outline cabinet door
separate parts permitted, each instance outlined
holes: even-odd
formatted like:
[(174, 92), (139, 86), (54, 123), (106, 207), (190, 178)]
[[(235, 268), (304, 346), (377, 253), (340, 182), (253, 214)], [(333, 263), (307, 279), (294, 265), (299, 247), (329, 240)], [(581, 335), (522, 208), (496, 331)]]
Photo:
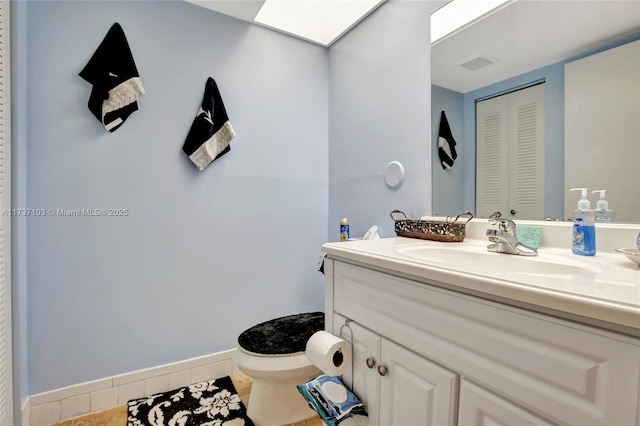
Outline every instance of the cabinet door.
[(459, 412), (459, 424), (467, 426), (485, 426), (508, 425), (531, 426), (535, 425), (550, 426), (553, 424), (478, 386), (468, 381), (463, 379), (461, 383), (460, 403)]
[[(380, 336), (353, 322), (343, 328), (346, 319), (336, 314), (334, 318), (334, 334), (352, 343), (353, 375), (349, 367), (342, 376), (343, 382), (350, 387), (356, 396), (361, 399), (368, 413), (368, 419), (358, 415), (348, 421), (349, 425), (361, 424), (378, 425), (378, 409), (379, 393), (377, 367), (380, 361)], [(352, 341), (350, 333), (352, 333)]]
[(424, 425), (456, 425), (458, 376), (452, 372), (382, 338), (381, 346), (382, 363), (377, 369), (380, 376), (380, 410), (379, 419), (381, 425), (401, 425), (405, 426)]

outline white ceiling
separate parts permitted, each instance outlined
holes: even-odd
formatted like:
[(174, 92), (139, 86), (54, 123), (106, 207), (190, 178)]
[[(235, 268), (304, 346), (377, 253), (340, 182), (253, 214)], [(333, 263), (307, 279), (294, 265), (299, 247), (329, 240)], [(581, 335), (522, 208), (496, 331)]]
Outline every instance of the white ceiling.
[(265, 0), (186, 0), (186, 1), (235, 18), (253, 23), (253, 19), (257, 14)]
[[(640, 33), (640, 0), (514, 0), (506, 6), (500, 8), (469, 26), (442, 39), (432, 46), (431, 59), (433, 84), (464, 93), (576, 56)], [(191, 3), (252, 23), (264, 0), (185, 0)], [(459, 64), (480, 56), (498, 61), (492, 65), (473, 71), (463, 68)], [(447, 0), (417, 0), (445, 4)]]
[[(431, 59), (433, 84), (464, 93), (582, 54), (636, 34), (640, 33), (640, 0), (518, 0), (451, 36), (440, 41), (432, 46)], [(478, 56), (483, 56), (498, 60), (498, 62), (475, 71), (471, 71), (457, 65)]]

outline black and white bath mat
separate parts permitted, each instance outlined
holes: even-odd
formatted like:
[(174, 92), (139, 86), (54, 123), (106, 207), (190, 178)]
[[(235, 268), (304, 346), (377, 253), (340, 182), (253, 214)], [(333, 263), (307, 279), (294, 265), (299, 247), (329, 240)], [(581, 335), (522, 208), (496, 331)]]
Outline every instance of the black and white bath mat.
[(127, 426), (251, 426), (255, 424), (246, 416), (246, 410), (229, 376), (196, 384), (143, 398), (128, 401), (128, 415)]

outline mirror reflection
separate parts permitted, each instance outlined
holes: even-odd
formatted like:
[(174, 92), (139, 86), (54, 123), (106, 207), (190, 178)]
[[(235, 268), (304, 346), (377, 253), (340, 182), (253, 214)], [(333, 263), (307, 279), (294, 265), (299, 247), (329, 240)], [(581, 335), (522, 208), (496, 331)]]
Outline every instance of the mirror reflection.
[[(500, 210), (506, 218), (536, 220), (553, 219), (570, 220), (579, 197), (568, 189), (587, 186), (592, 209), (601, 195), (591, 191), (604, 190), (615, 223), (640, 223), (640, 61), (640, 1), (511, 1), (464, 28), (432, 43), (431, 62), (432, 66), (433, 214), (448, 215), (468, 210), (475, 212), (477, 217), (487, 217), (492, 211)], [(442, 166), (438, 152), (441, 115), (443, 110), (456, 143), (457, 158), (451, 168)]]

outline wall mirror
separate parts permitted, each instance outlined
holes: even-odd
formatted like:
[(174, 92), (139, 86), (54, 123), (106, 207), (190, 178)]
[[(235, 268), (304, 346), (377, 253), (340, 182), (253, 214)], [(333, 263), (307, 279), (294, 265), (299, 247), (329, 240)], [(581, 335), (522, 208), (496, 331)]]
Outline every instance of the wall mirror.
[[(565, 79), (565, 64), (632, 43), (640, 45), (640, 2), (621, 0), (572, 1), (554, 0), (519, 0), (508, 2), (468, 25), (433, 43), (431, 47), (432, 81), (432, 99), (433, 215), (448, 215), (467, 210), (476, 212), (476, 103), (482, 100), (544, 82), (545, 133), (543, 190), (544, 216), (531, 217), (515, 214), (513, 219), (542, 220), (546, 218), (569, 219), (578, 199), (576, 192), (568, 193), (569, 187), (583, 181), (588, 186), (592, 209), (599, 197), (590, 190), (607, 189), (608, 204), (615, 212), (614, 223), (640, 223), (640, 96), (632, 106), (616, 106), (612, 112), (632, 124), (631, 133), (625, 140), (600, 136), (599, 143), (582, 139), (565, 143)], [(441, 111), (445, 112), (457, 145), (458, 157), (452, 169), (444, 171), (439, 161), (437, 148)], [(602, 123), (601, 128), (611, 125), (611, 119), (597, 114), (583, 117), (568, 111), (567, 120)], [(636, 96), (640, 81), (640, 48), (625, 56), (635, 67), (630, 78), (635, 79)], [(608, 156), (607, 151), (626, 161), (624, 166), (599, 166), (597, 161)], [(597, 145), (581, 158), (565, 154), (565, 147), (590, 147)], [(616, 80), (609, 73), (600, 71), (602, 80)], [(565, 175), (565, 170), (573, 173), (568, 180)]]

